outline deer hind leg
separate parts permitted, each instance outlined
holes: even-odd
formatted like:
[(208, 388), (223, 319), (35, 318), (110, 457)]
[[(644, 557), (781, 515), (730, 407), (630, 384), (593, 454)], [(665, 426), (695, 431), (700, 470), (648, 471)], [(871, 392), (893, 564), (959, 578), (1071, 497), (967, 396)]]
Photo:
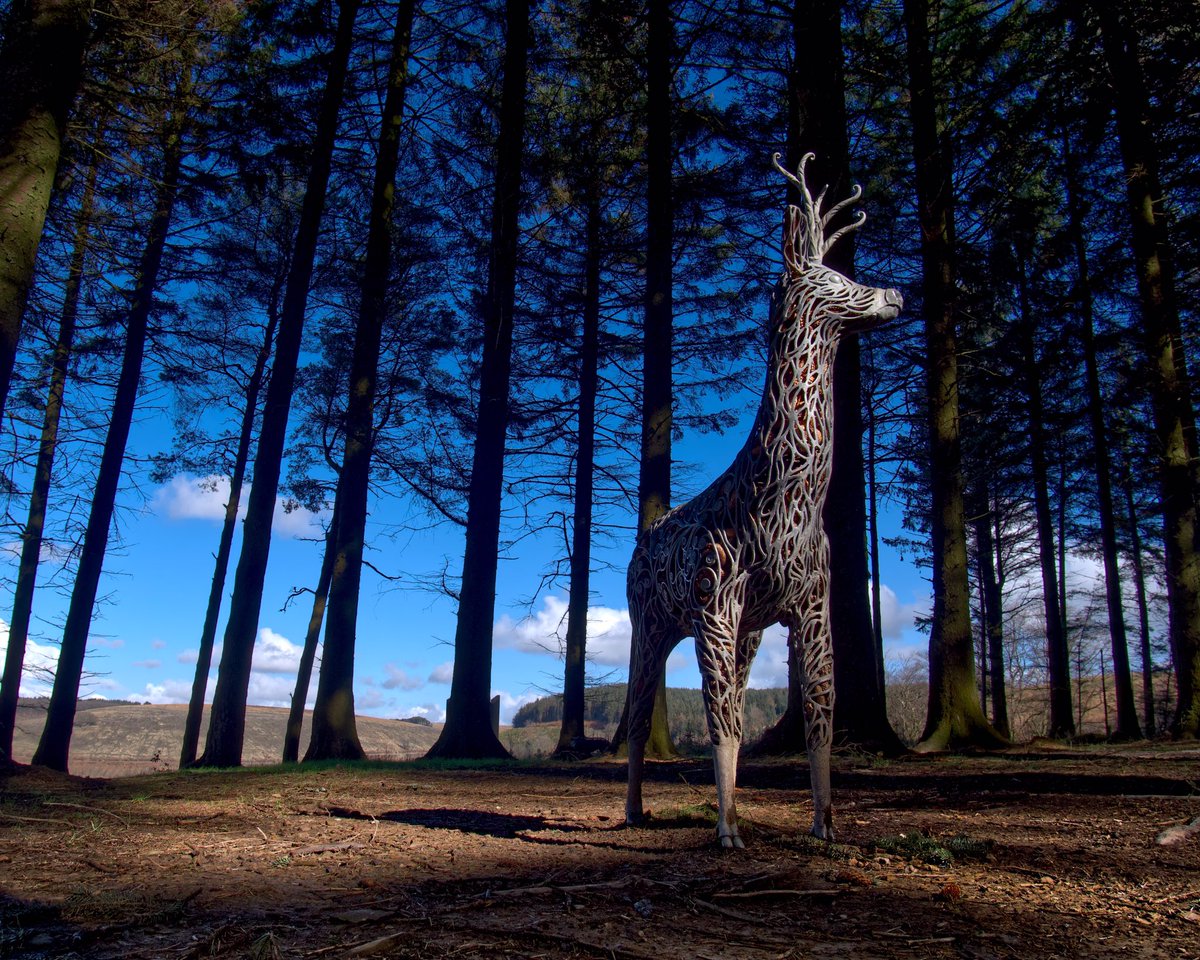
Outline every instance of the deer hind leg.
[(666, 658), (672, 646), (667, 633), (651, 614), (631, 608), (632, 633), (631, 640), (631, 656), (627, 705), (627, 745), (628, 751), (626, 813), (626, 823), (632, 826), (644, 822), (645, 816), (642, 799), (645, 747), (649, 734), (654, 698), (659, 678), (665, 668)]
[(811, 832), (813, 836), (830, 841), (834, 839), (832, 815), (831, 770), (834, 694), (832, 645), (829, 624), (827, 591), (820, 590), (790, 629), (790, 643), (797, 645), (803, 695), (806, 742), (813, 798), (814, 816)]
[(741, 742), (745, 685), (749, 667), (760, 633), (738, 639), (738, 621), (740, 610), (734, 609), (720, 617), (706, 616), (695, 624), (694, 635), (710, 738), (713, 746), (714, 771), (718, 797), (718, 839), (724, 848), (743, 848), (744, 844), (738, 833), (735, 794), (738, 755)]

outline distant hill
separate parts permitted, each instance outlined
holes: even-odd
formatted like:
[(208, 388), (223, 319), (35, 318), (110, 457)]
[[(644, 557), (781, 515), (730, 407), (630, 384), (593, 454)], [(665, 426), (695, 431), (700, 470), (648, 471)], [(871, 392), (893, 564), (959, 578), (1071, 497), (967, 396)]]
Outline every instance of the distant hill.
[[(671, 734), (678, 746), (707, 747), (709, 740), (701, 690), (692, 688), (667, 688), (667, 707)], [(591, 735), (610, 737), (619, 721), (626, 697), (627, 684), (607, 684), (589, 688), (585, 694), (585, 721)], [(744, 717), (744, 740), (750, 742), (779, 718), (787, 707), (787, 692), (786, 688), (747, 689)], [(513, 728), (560, 723), (562, 716), (562, 694), (543, 697), (522, 706), (513, 717)]]
[[(104, 700), (79, 700), (70, 754), (70, 772), (85, 776), (119, 776), (176, 768), (187, 709), (186, 705), (156, 705)], [(361, 716), (357, 718), (358, 735), (368, 756), (375, 759), (406, 760), (422, 756), (436, 740), (441, 726)], [(251, 706), (247, 711), (243, 758), (245, 766), (279, 763), (288, 711), (282, 708)], [(48, 699), (21, 699), (18, 708), (13, 756), (20, 762), (29, 762), (40, 738), (48, 704)], [(311, 713), (306, 712), (300, 752), (303, 756), (311, 728)], [(206, 709), (201, 734), (201, 748), (209, 716)]]

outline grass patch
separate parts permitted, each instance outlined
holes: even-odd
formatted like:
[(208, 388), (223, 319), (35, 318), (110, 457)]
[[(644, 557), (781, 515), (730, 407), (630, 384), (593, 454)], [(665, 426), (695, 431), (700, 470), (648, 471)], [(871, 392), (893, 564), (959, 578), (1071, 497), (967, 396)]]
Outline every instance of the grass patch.
[(716, 805), (708, 802), (700, 802), (665, 808), (653, 814), (652, 822), (699, 826), (704, 825), (716, 826), (718, 818), (718, 809)]
[(804, 830), (789, 841), (799, 852), (815, 858), (827, 859), (832, 861), (845, 862), (859, 855), (860, 851), (854, 846), (827, 841), (816, 837)]
[(876, 841), (874, 847), (883, 852), (935, 865), (946, 866), (956, 861), (983, 861), (987, 859), (994, 842), (990, 840), (978, 840), (959, 834), (946, 838), (938, 838), (923, 832), (884, 837)]

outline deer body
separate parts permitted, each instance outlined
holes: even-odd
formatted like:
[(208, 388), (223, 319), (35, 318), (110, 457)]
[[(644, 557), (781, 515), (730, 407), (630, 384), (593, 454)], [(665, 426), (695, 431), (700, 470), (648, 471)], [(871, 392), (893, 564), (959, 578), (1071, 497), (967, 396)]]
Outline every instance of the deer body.
[(714, 758), (719, 807), (718, 834), (722, 845), (741, 847), (733, 798), (746, 682), (764, 628), (779, 621), (789, 630), (789, 643), (800, 653), (805, 705), (806, 737), (814, 799), (813, 835), (833, 839), (829, 770), (833, 700), (832, 651), (828, 622), (828, 545), (821, 516), (831, 470), (833, 364), (840, 335), (896, 317), (903, 303), (898, 291), (859, 286), (821, 263), (821, 257), (843, 231), (824, 237), (824, 225), (858, 194), (823, 215), (801, 180), (787, 175), (801, 187), (808, 208), (789, 207), (784, 245), (785, 270), (772, 298), (769, 362), (763, 397), (750, 436), (728, 469), (696, 498), (662, 516), (639, 537), (628, 571), (627, 589), (633, 630), (628, 711), (629, 765), (626, 819), (633, 824), (643, 817), (641, 788), (645, 746), (654, 691), (670, 651), (686, 636), (694, 637)]

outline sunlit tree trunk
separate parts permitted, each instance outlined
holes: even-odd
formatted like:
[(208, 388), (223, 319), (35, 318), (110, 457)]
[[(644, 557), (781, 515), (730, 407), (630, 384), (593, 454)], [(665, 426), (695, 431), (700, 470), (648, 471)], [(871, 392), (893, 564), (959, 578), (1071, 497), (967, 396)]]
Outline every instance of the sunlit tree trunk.
[(229, 562), (235, 533), (257, 412), (259, 395), (265, 375), (278, 318), (277, 291), (273, 291), (269, 308), (268, 323), (246, 387), (245, 402), (230, 482), (229, 498), (226, 505), (197, 657), (180, 755), (180, 767), (185, 768), (193, 764), (196, 758), (206, 693)]
[(331, 164), (359, 0), (340, 0), (335, 38), (319, 112), (311, 160), (280, 318), (272, 370), (265, 400), (239, 558), (204, 752), (196, 764), (203, 766), (237, 766), (241, 764), (247, 696), (269, 552), (272, 524), (308, 297)]
[(1092, 437), (1097, 497), (1105, 580), (1106, 603), (1112, 654), (1117, 719), (1116, 736), (1120, 739), (1139, 739), (1141, 735), (1133, 692), (1119, 564), (1112, 480), (1112, 460), (1109, 448), (1104, 400), (1101, 389), (1093, 316), (1094, 312), (1085, 234), (1073, 153), (1068, 142), (1064, 142), (1064, 156), (1067, 166), (1066, 188), (1068, 208), (1068, 230), (1076, 261), (1075, 301), (1080, 317), (1085, 369), (1088, 414)]
[(155, 207), (139, 263), (126, 321), (123, 359), (73, 587), (46, 721), (32, 763), (66, 771), (86, 647), (137, 395), (154, 294), (177, 197), (183, 153), (183, 134), (191, 98), (191, 72), (187, 67), (181, 76), (172, 113), (165, 123), (162, 166), (155, 194)]
[(1054, 526), (1051, 509), (1044, 406), (1040, 373), (1037, 362), (1033, 327), (1022, 260), (1018, 282), (1021, 317), (1018, 321), (1024, 371), (1023, 381), (1028, 431), (1028, 450), (1033, 491), (1043, 599), (1049, 685), (1049, 736), (1053, 738), (1070, 738), (1075, 732), (1071, 696), (1069, 651), (1060, 602), (1060, 584)]
[(596, 400), (599, 376), (600, 278), (600, 238), (601, 210), (598, 190), (593, 182), (586, 185), (585, 270), (582, 339), (580, 357), (578, 417), (569, 595), (564, 657), (565, 663), (563, 710), (557, 752), (570, 753), (572, 741), (585, 736), (585, 679), (587, 623), (589, 603), (594, 481)]
[(305, 760), (359, 759), (365, 756), (357, 735), (353, 690), (354, 654), (374, 436), (374, 409), (391, 259), (391, 231), (401, 127), (408, 76), (408, 64), (415, 0), (402, 0), (397, 12), (375, 172), (359, 312), (351, 364), (349, 393), (345, 423), (345, 452), (337, 492), (337, 523), (332, 526), (335, 546), (329, 591), (324, 650), (312, 722), (312, 733)]
[(1116, 3), (1096, 2), (1089, 4), (1099, 22), (1103, 52), (1112, 80), (1117, 130), (1124, 167), (1128, 209), (1131, 217), (1130, 244), (1134, 260), (1153, 407), (1163, 516), (1171, 647), (1178, 680), (1178, 701), (1172, 729), (1175, 736), (1190, 739), (1200, 736), (1200, 556), (1197, 551), (1196, 437), (1191, 392), (1174, 283), (1173, 248), (1167, 228), (1157, 146), (1149, 122), (1149, 99), (1138, 56), (1138, 36), (1126, 10)]
[(282, 753), (282, 762), (297, 762), (306, 702), (316, 655), (323, 626), (334, 562), (334, 537), (338, 520), (336, 502), (335, 509), (326, 534), (326, 539), (318, 581), (313, 593), (313, 601), (297, 671), (297, 678), (291, 700)]
[(0, 412), (2, 416), (9, 390), (24, 312), (33, 280), (36, 255), (59, 164), (68, 116), (79, 86), (84, 54), (90, 37), (93, 0), (15, 0), (7, 13), (5, 42), (0, 51), (0, 283)]
[(1143, 710), (1145, 733), (1149, 738), (1155, 736), (1157, 729), (1153, 675), (1154, 668), (1151, 644), (1149, 612), (1142, 544), (1132, 480), (1127, 469), (1122, 479), (1122, 485), (1130, 539), (1130, 551), (1129, 556), (1139, 620), (1139, 651), (1142, 676)]
[(933, 613), (929, 649), (930, 688), (926, 726), (917, 749), (926, 751), (969, 746), (999, 746), (1006, 742), (988, 723), (980, 709), (975, 687), (974, 648), (971, 625), (959, 425), (952, 174), (949, 159), (938, 128), (929, 27), (930, 5), (926, 0), (905, 0), (903, 6), (907, 41), (913, 150), (921, 240), (930, 464)]
[(432, 757), (508, 757), (508, 753), (492, 729), (490, 700), (493, 632), (503, 485), (505, 441), (510, 411), (510, 380), (518, 247), (529, 40), (529, 0), (507, 0), (504, 65), (491, 228), (491, 254), (483, 315), (484, 337), (477, 429), (469, 491), (466, 538), (456, 631), (453, 673), (445, 726), (428, 755)]
[[(673, 401), (673, 263), (674, 229), (672, 65), (675, 44), (674, 27), (669, 0), (648, 0), (646, 144), (647, 186), (647, 220), (643, 342), (642, 421), (638, 494), (638, 529), (639, 535), (670, 508), (671, 486)], [(658, 680), (645, 753), (647, 757), (670, 757), (678, 753), (670, 737), (666, 698), (665, 670)], [(613, 749), (623, 749), (627, 738), (626, 710), (614, 736)]]
[(65, 388), (77, 320), (82, 276), (90, 242), (98, 164), (94, 155), (87, 175), (81, 200), (64, 291), (59, 330), (52, 358), (49, 385), (26, 523), (21, 538), (21, 550), (9, 629), (3, 679), (0, 685), (0, 760), (11, 757), (20, 685), (41, 551)]
[(972, 500), (973, 524), (984, 599), (984, 613), (988, 674), (990, 681), (992, 726), (1002, 735), (1008, 738), (1011, 734), (1008, 715), (1006, 677), (1004, 666), (1003, 639), (1003, 605), (1001, 585), (996, 572), (996, 544), (992, 532), (993, 515), (986, 485), (979, 483)]

